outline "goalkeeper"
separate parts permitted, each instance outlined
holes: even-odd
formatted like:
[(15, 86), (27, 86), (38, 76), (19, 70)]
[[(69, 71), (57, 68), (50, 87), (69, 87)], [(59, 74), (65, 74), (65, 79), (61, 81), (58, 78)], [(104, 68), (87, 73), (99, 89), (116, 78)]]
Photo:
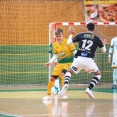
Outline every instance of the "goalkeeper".
[[(44, 96), (43, 100), (48, 100), (52, 98), (51, 95), (51, 89), (54, 85), (55, 80), (58, 79), (59, 76), (62, 80), (62, 87), (64, 84), (64, 78), (65, 74), (70, 67), (74, 57), (73, 55), (75, 55), (76, 51), (74, 44), (72, 44), (68, 45), (67, 42), (67, 38), (66, 40), (63, 36), (63, 30), (60, 28), (59, 28), (55, 30), (55, 36), (57, 41), (53, 44), (53, 51), (54, 55), (53, 56), (49, 62), (45, 63), (46, 68), (47, 67), (51, 64), (57, 59), (58, 59), (58, 62), (54, 69), (53, 69), (50, 80), (49, 80), (47, 88), (47, 93), (45, 97)], [(68, 97), (66, 93), (63, 97), (63, 98), (67, 98)]]
[(111, 40), (111, 44), (109, 50), (108, 60), (110, 63), (111, 59), (111, 55), (113, 54), (112, 64), (113, 72), (113, 84), (112, 89), (116, 89), (117, 75), (117, 37), (116, 37)]

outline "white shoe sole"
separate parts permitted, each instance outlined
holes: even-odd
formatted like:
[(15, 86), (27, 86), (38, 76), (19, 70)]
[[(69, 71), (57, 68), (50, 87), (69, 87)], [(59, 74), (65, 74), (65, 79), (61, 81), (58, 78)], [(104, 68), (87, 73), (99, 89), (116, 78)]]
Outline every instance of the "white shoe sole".
[(51, 97), (46, 97), (48, 98), (43, 98), (43, 100), (51, 100), (53, 98)]
[(64, 96), (60, 98), (64, 99), (67, 99), (69, 97), (67, 96)]

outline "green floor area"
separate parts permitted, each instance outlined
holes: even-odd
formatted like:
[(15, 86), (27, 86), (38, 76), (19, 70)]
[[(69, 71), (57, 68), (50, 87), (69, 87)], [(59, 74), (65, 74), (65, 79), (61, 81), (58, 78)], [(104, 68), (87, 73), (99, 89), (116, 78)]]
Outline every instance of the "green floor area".
[[(27, 92), (31, 91), (32, 92), (37, 91), (41, 92), (39, 91), (43, 92), (41, 91), (47, 91), (47, 89), (41, 88), (43, 89), (38, 88), (40, 89), (20, 89), (6, 90), (0, 90), (0, 92), (25, 92), (29, 91)], [(117, 93), (117, 89), (105, 88), (94, 88), (93, 90), (94, 92), (98, 92), (111, 93)], [(71, 88), (67, 90), (70, 91), (79, 91), (80, 90), (85, 91), (85, 88)]]
[(96, 89), (93, 89), (94, 92), (99, 92), (112, 93), (117, 93), (117, 89), (107, 88), (100, 88)]
[(7, 114), (0, 114), (0, 117), (21, 117), (19, 116)]
[[(93, 92), (98, 92), (111, 93), (117, 93), (117, 89), (105, 88), (95, 88), (94, 87)], [(83, 88), (79, 88), (81, 89), (70, 89), (71, 91), (76, 90), (81, 90), (85, 91), (87, 89)]]

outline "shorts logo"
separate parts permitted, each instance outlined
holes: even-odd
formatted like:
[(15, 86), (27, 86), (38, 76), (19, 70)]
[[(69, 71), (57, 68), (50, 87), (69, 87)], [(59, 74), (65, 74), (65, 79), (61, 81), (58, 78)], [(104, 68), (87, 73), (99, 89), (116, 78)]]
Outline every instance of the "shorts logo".
[(77, 71), (77, 68), (74, 66), (72, 66), (72, 69), (75, 71)]

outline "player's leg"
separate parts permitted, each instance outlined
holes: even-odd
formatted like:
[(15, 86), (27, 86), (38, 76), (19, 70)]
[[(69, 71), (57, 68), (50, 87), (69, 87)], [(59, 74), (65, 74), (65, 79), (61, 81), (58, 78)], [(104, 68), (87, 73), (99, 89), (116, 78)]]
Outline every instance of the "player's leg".
[(59, 88), (59, 79), (56, 79), (54, 85), (55, 87)]
[(48, 83), (47, 89), (47, 93), (45, 97), (44, 96), (43, 100), (47, 100), (52, 98), (51, 95), (51, 90), (54, 85), (55, 80), (58, 78), (60, 73), (61, 73), (60, 68), (61, 66), (58, 64), (59, 65), (55, 65), (57, 66), (53, 69), (51, 77)]
[(86, 66), (85, 70), (89, 72), (90, 73), (91, 71), (94, 75), (88, 87), (85, 91), (89, 96), (90, 98), (94, 99), (94, 94), (93, 96), (92, 90), (96, 84), (97, 84), (101, 77), (101, 73), (95, 62), (92, 60), (87, 60), (89, 61), (85, 62)]
[(54, 83), (56, 79), (58, 76), (51, 76), (51, 77), (48, 83), (47, 89), (47, 93), (45, 97), (44, 96), (43, 100), (48, 100), (52, 98), (51, 95), (51, 89), (54, 85)]
[(113, 72), (113, 84), (112, 89), (116, 89), (117, 76), (117, 69), (114, 69)]
[(56, 95), (60, 93), (59, 83), (59, 79), (56, 79), (54, 85), (51, 90), (52, 93)]
[[(60, 74), (62, 85), (63, 88), (64, 84), (65, 75), (67, 71), (71, 64), (67, 64), (69, 65), (65, 65), (63, 71), (62, 69), (62, 73)], [(66, 94), (61, 97), (65, 99), (68, 98), (67, 92)]]
[(72, 74), (76, 73), (76, 74), (82, 69), (79, 68), (78, 70), (76, 66), (81, 66), (77, 64), (81, 63), (80, 62), (79, 58), (77, 61), (77, 58), (75, 58), (70, 68), (66, 73), (65, 75), (64, 86), (63, 86), (61, 91), (60, 94), (62, 96), (64, 96), (65, 95), (67, 90), (69, 86), (69, 82)]
[(62, 88), (64, 85), (65, 75), (69, 69), (71, 65), (71, 63), (68, 63), (64, 64), (64, 66), (60, 75), (60, 76), (62, 80)]
[[(60, 75), (62, 87), (64, 86), (64, 83), (65, 75), (67, 73), (63, 74)], [(66, 72), (67, 72), (67, 71), (66, 70)]]
[[(66, 71), (67, 71), (65, 67), (66, 65), (67, 67), (67, 63), (63, 63), (61, 64), (57, 64), (57, 66), (54, 73), (52, 73), (60, 76), (58, 77), (62, 79), (62, 84), (65, 76)], [(55, 92), (53, 91), (54, 89), (56, 93), (53, 94), (59, 94), (60, 92), (59, 84), (59, 80), (56, 80), (54, 86), (53, 88), (52, 86), (52, 92)]]
[(80, 64), (81, 58), (74, 58), (74, 60), (69, 69), (66, 73), (65, 76), (64, 84), (69, 84), (70, 79), (72, 74), (75, 74), (73, 73), (78, 74), (79, 73), (82, 68), (81, 68)]
[[(65, 74), (70, 66), (72, 64), (70, 63), (60, 63), (62, 64), (58, 63), (54, 70), (55, 71), (51, 74), (58, 75), (60, 76), (58, 77), (62, 79), (62, 85), (63, 85)], [(55, 80), (55, 83), (53, 87), (52, 88), (52, 93), (55, 94), (59, 94), (60, 92), (59, 84), (59, 80)]]
[[(64, 85), (61, 90), (60, 95), (62, 97), (66, 95), (67, 90), (69, 86), (68, 84), (71, 77), (71, 75), (70, 70), (68, 70), (65, 76)], [(67, 82), (66, 83), (66, 81), (67, 81)]]
[(113, 54), (112, 66), (113, 70), (113, 84), (112, 89), (116, 89), (117, 76), (117, 55), (115, 54)]
[(96, 84), (97, 84), (101, 77), (100, 71), (99, 71), (95, 73), (94, 76), (91, 81), (87, 89), (86, 90), (87, 95), (88, 94), (90, 98), (94, 99), (94, 94), (93, 96), (92, 90)]

